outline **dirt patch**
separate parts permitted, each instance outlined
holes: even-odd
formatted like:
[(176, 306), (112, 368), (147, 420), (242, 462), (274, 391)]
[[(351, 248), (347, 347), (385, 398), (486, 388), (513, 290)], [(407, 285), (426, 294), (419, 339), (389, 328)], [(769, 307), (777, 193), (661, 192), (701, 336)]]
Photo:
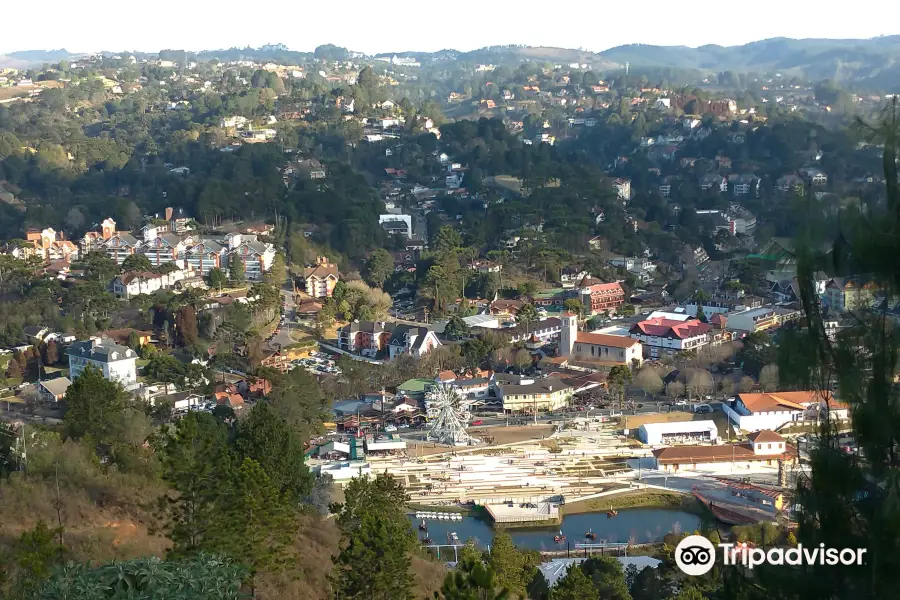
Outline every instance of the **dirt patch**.
[(494, 427), (488, 428), (482, 427), (469, 429), (468, 434), (480, 437), (492, 437), (494, 440), (493, 445), (499, 445), (526, 441), (531, 440), (540, 440), (549, 436), (553, 433), (553, 426), (519, 426), (517, 427)]

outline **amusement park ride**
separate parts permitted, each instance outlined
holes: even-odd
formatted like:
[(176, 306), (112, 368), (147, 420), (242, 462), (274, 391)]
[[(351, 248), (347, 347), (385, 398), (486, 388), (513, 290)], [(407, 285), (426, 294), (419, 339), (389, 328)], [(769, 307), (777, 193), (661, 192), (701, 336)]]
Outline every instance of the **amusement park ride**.
[(455, 389), (447, 385), (437, 385), (426, 396), (426, 409), (429, 427), (427, 440), (453, 446), (466, 446), (475, 443), (475, 439), (470, 436), (466, 430), (471, 419), (471, 401), (467, 400)]

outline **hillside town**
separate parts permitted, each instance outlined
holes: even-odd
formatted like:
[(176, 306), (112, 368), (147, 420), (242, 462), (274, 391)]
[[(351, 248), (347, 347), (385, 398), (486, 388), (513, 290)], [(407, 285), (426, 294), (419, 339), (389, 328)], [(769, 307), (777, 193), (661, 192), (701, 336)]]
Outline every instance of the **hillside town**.
[[(290, 587), (274, 554), (294, 557), (295, 531), (332, 531), (333, 576), (304, 598), (406, 598), (411, 556), (449, 579), (482, 565), (499, 568), (491, 543), (523, 565), (491, 590), (517, 586), (518, 598), (583, 598), (561, 595), (574, 578), (606, 564), (629, 598), (699, 598), (676, 593), (690, 588), (667, 554), (689, 533), (746, 546), (795, 547), (810, 525), (811, 481), (835, 483), (818, 453), (832, 450), (847, 471), (876, 458), (870, 396), (897, 398), (897, 363), (888, 345), (900, 321), (894, 267), (883, 260), (896, 240), (896, 137), (862, 136), (846, 123), (855, 115), (871, 120), (896, 97), (775, 72), (707, 74), (690, 79), (579, 62), (463, 63), (449, 76), (441, 54), (368, 55), (330, 46), (300, 54), (275, 46), (220, 59), (179, 51), (84, 55), (0, 73), (0, 408), (4, 474), (24, 487), (26, 473), (57, 489), (35, 513), (60, 525), (49, 540), (73, 529), (102, 545), (63, 503), (59, 486), (80, 490), (64, 461), (69, 451), (107, 485), (134, 485), (160, 499), (159, 527), (145, 505), (109, 491), (114, 510), (88, 495), (93, 521), (128, 522), (138, 534), (115, 528), (112, 558), (141, 556), (125, 535), (171, 548), (165, 562), (208, 552), (246, 562), (272, 599)], [(377, 554), (402, 553), (401, 585), (368, 597), (348, 583), (357, 508), (375, 523), (390, 522), (390, 542), (364, 530)], [(673, 593), (641, 596), (635, 583), (647, 567)], [(876, 478), (860, 470), (846, 497), (879, 496)], [(525, 589), (536, 579), (548, 589), (543, 595)]]

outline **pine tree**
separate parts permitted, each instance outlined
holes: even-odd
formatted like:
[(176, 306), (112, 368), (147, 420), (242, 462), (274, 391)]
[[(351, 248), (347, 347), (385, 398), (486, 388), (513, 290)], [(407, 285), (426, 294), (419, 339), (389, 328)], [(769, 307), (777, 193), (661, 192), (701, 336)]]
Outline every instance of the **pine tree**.
[(76, 439), (89, 435), (98, 443), (111, 443), (116, 437), (123, 412), (126, 406), (126, 394), (121, 385), (116, 382), (105, 379), (98, 369), (87, 366), (67, 390), (65, 395), (66, 411), (64, 418), (64, 425), (68, 435)]
[[(896, 268), (900, 249), (900, 187), (897, 164), (900, 141), (900, 108), (895, 97), (877, 133), (884, 146), (883, 164), (887, 190), (886, 201), (871, 202), (860, 211), (842, 213), (842, 229), (829, 254), (817, 253), (811, 231), (805, 231), (795, 249), (799, 288), (807, 328), (784, 331), (779, 346), (779, 377), (781, 385), (816, 390), (822, 408), (819, 435), (803, 449), (808, 452), (810, 476), (800, 478), (794, 502), (800, 507), (796, 540), (806, 548), (867, 548), (862, 566), (809, 565), (786, 573), (783, 567), (762, 568), (753, 578), (763, 584), (770, 596), (815, 599), (900, 598), (900, 504), (896, 502), (900, 467), (900, 389), (895, 382), (900, 346), (900, 330), (887, 310), (900, 296), (900, 271)], [(823, 268), (840, 276), (857, 277), (876, 289), (881, 305), (852, 309), (854, 324), (833, 340), (826, 334), (822, 309), (815, 288), (814, 273)], [(830, 391), (836, 382), (840, 400), (850, 405), (852, 431), (860, 452), (856, 455), (842, 451)]]
[(229, 262), (229, 278), (232, 284), (239, 284), (245, 282), (245, 267), (243, 261), (238, 256), (233, 256)]
[(209, 286), (217, 290), (221, 290), (228, 282), (227, 278), (222, 270), (218, 267), (214, 267), (209, 272), (207, 278)]
[(55, 340), (51, 340), (46, 344), (45, 351), (45, 363), (48, 365), (55, 365), (59, 360), (59, 352), (57, 344)]
[(556, 585), (552, 588), (549, 596), (550, 600), (597, 600), (598, 596), (598, 592), (589, 578), (584, 572), (579, 565), (573, 565), (568, 568), (565, 575), (557, 581)]
[(496, 574), (498, 584), (509, 591), (512, 595), (522, 596), (530, 579), (529, 561), (525, 555), (515, 547), (509, 534), (504, 532), (495, 536), (492, 543), (490, 555), (488, 559), (489, 564)]
[(199, 337), (196, 311), (190, 306), (183, 306), (178, 311), (176, 318), (179, 340), (180, 344), (184, 346), (193, 346), (198, 342)]
[(163, 529), (173, 544), (169, 553), (170, 557), (179, 558), (190, 556), (204, 549), (210, 549), (208, 537), (221, 520), (219, 513), (220, 491), (231, 462), (227, 446), (227, 429), (210, 415), (202, 412), (191, 412), (178, 421), (175, 427), (163, 438), (159, 453), (164, 480), (176, 494), (166, 494), (158, 500), (158, 513)]
[(335, 600), (412, 600), (413, 575), (410, 571), (410, 553), (417, 544), (405, 513), (406, 495), (402, 485), (386, 474), (380, 473), (373, 479), (368, 476), (353, 479), (345, 490), (345, 503), (335, 506), (337, 524), (341, 532), (340, 552), (333, 559), (334, 567), (330, 579)]
[(456, 569), (447, 574), (440, 591), (434, 593), (435, 600), (507, 600), (511, 597), (507, 590), (499, 588), (493, 569), (480, 558), (476, 560), (461, 560)]
[(8, 363), (5, 375), (7, 379), (17, 379), (22, 378), (23, 374), (23, 369), (19, 362), (14, 357)]
[(62, 528), (50, 528), (43, 520), (39, 520), (35, 527), (22, 533), (14, 545), (12, 555), (12, 561), (16, 567), (14, 588), (20, 597), (28, 597), (51, 573), (52, 566), (62, 563), (65, 548), (58, 542)]
[(302, 442), (287, 423), (268, 402), (258, 402), (247, 416), (239, 422), (234, 441), (234, 449), (240, 459), (250, 458), (256, 461), (265, 471), (275, 487), (295, 504), (307, 496), (312, 488), (312, 478), (305, 464)]
[(217, 516), (222, 520), (207, 534), (212, 550), (229, 556), (238, 557), (241, 563), (249, 568), (252, 588), (256, 575), (261, 572), (277, 572), (285, 569), (295, 558), (291, 545), (297, 526), (295, 510), (259, 464), (251, 458), (245, 458), (238, 469), (232, 473), (218, 503), (220, 510)]
[(594, 587), (599, 592), (599, 596), (605, 600), (631, 600), (625, 578), (624, 572), (620, 562), (613, 558), (604, 556), (590, 558), (579, 565), (584, 574), (590, 578)]

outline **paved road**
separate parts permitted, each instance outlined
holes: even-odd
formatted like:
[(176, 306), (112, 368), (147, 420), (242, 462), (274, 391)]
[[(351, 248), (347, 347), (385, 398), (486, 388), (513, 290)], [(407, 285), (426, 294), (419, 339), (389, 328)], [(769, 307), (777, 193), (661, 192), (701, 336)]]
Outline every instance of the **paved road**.
[(295, 303), (292, 289), (286, 285), (281, 290), (285, 320), (283, 324), (279, 326), (279, 332), (269, 341), (270, 346), (282, 348), (293, 343), (291, 336), (290, 331), (297, 326), (295, 308)]

